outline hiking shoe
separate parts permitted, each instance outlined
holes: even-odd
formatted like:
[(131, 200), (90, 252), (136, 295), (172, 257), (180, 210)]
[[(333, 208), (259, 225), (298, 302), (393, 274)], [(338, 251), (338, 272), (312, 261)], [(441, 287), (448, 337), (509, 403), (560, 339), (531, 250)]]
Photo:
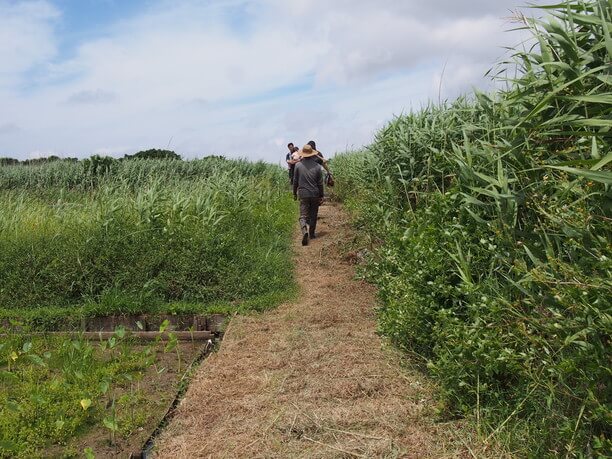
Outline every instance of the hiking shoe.
[(304, 246), (308, 245), (309, 239), (309, 235), (308, 233), (304, 233), (303, 235), (302, 242), (302, 246)]
[(316, 239), (317, 237), (315, 233), (310, 233), (309, 237), (311, 238), (309, 239)]

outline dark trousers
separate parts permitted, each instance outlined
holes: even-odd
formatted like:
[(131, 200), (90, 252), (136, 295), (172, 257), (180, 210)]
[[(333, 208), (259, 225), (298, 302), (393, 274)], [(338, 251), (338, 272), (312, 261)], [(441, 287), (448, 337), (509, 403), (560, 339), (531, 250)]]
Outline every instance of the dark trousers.
[(290, 167), (288, 170), (288, 172), (290, 184), (293, 184), (294, 168), (295, 167)]
[(300, 198), (300, 218), (299, 220), (302, 234), (309, 232), (311, 236), (315, 234), (316, 227), (320, 202), (320, 197), (309, 197), (307, 198)]

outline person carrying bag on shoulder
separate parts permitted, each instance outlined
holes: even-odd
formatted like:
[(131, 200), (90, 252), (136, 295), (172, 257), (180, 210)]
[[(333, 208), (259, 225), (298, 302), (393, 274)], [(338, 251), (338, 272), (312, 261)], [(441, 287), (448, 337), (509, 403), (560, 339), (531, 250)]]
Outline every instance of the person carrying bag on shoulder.
[(316, 144), (314, 140), (307, 142), (317, 153), (314, 159), (326, 170), (325, 185), (329, 187), (333, 187), (335, 183), (331, 170), (329, 169), (328, 160), (326, 160), (321, 152), (317, 150)]

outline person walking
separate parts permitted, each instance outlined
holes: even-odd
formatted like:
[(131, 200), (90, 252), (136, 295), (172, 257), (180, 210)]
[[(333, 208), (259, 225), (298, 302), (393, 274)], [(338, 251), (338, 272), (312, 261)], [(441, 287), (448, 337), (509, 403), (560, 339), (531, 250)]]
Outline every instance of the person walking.
[(317, 151), (317, 155), (316, 155), (315, 159), (324, 169), (326, 173), (325, 183), (327, 186), (334, 187), (334, 179), (328, 164), (329, 162), (317, 148), (314, 140), (307, 142), (313, 149)]
[(323, 167), (315, 160), (319, 153), (308, 144), (300, 150), (301, 161), (295, 165), (293, 180), (293, 192), (295, 201), (299, 198), (300, 204), (300, 216), (299, 221), (302, 233), (302, 245), (308, 245), (310, 239), (316, 239), (316, 230), (318, 211), (324, 197), (323, 172)]
[(330, 173), (328, 165), (328, 160), (324, 158), (323, 154), (319, 151), (317, 149), (316, 144), (314, 140), (312, 140), (307, 143), (316, 151), (317, 151), (316, 160), (319, 164), (323, 166), (327, 173)]
[(286, 155), (286, 160), (288, 167), (288, 171), (290, 183), (293, 184), (293, 180), (295, 164), (299, 161), (299, 157), (296, 156), (296, 152), (300, 149), (296, 148), (292, 142), (287, 145), (289, 151)]

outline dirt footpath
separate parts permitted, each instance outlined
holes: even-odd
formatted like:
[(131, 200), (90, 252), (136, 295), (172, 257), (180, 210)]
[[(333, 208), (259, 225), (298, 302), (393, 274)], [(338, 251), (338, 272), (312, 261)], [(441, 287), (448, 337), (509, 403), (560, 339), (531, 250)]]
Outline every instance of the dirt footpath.
[(191, 385), (175, 417), (156, 444), (158, 458), (243, 458), (456, 457), (473, 457), (475, 449), (462, 422), (435, 423), (433, 391), (421, 373), (404, 368), (399, 354), (390, 349), (376, 333), (374, 288), (354, 278), (354, 266), (338, 251), (338, 244), (352, 237), (346, 216), (338, 205), (326, 205), (320, 209), (319, 238), (304, 248), (295, 234), (296, 276), (302, 291), (297, 301), (260, 315), (233, 319), (218, 352), (205, 361)]

